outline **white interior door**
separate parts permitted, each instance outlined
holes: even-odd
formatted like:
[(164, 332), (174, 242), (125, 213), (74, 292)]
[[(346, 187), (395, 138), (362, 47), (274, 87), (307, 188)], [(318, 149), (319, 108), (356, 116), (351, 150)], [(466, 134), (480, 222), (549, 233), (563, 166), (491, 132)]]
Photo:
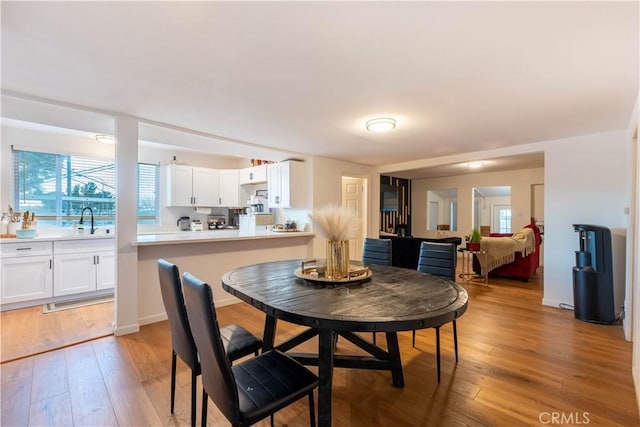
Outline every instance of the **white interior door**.
[(358, 219), (357, 224), (357, 230), (354, 231), (355, 238), (349, 240), (349, 251), (350, 259), (355, 260), (361, 260), (362, 256), (362, 249), (364, 241), (364, 181), (362, 178), (342, 177), (342, 206), (350, 209), (355, 212)]

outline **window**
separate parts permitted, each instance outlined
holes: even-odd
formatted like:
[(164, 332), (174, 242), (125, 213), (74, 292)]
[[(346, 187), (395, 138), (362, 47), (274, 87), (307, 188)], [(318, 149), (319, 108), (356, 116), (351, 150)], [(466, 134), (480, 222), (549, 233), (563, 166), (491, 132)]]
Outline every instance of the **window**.
[(498, 215), (498, 225), (499, 233), (511, 233), (511, 207), (501, 207), (497, 209)]
[[(89, 207), (93, 210), (95, 223), (101, 226), (113, 226), (115, 222), (116, 195), (115, 182), (115, 163), (110, 160), (104, 160), (72, 155), (15, 150), (13, 154), (14, 170), (14, 203), (17, 210), (35, 212), (40, 225), (68, 227), (80, 218), (83, 208)], [(153, 223), (157, 221), (158, 203), (158, 180), (159, 166), (151, 164), (138, 164), (138, 223)]]

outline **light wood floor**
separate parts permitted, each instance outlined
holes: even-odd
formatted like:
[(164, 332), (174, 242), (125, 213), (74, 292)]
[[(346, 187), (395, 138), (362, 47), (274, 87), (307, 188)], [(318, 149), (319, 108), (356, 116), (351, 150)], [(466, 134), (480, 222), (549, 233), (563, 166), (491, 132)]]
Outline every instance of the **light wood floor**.
[(114, 302), (108, 302), (43, 314), (42, 305), (27, 308), (5, 311), (0, 313), (0, 323), (1, 339), (0, 360), (4, 362), (81, 342), (113, 333)]
[[(469, 309), (458, 321), (460, 361), (455, 363), (450, 325), (442, 328), (442, 383), (436, 381), (433, 329), (418, 331), (417, 348), (411, 348), (411, 332), (399, 333), (406, 386), (402, 390), (392, 387), (389, 372), (337, 369), (334, 374), (333, 403), (333, 426), (531, 426), (550, 425), (551, 416), (566, 417), (564, 425), (615, 426), (640, 426), (631, 376), (631, 344), (624, 341), (621, 327), (597, 325), (575, 320), (571, 311), (541, 306), (540, 278), (527, 284), (516, 281), (492, 279), (490, 287), (465, 285), (470, 295)], [(175, 415), (171, 415), (169, 409), (170, 369), (170, 338), (167, 321), (143, 327), (139, 333), (118, 337), (109, 337), (2, 365), (2, 426), (74, 425), (79, 426), (185, 426), (189, 424), (190, 372), (180, 363)], [(240, 323), (256, 334), (261, 334), (264, 318), (261, 312), (243, 303), (217, 309), (221, 324)], [(307, 401), (303, 400), (276, 414), (276, 426), (308, 426)], [(210, 402), (208, 422), (210, 426), (229, 425)], [(280, 321), (277, 341), (300, 328)], [(340, 339), (337, 347), (340, 352), (353, 349), (350, 343)], [(312, 341), (303, 345), (307, 351), (315, 346)], [(257, 425), (268, 426), (268, 420)]]

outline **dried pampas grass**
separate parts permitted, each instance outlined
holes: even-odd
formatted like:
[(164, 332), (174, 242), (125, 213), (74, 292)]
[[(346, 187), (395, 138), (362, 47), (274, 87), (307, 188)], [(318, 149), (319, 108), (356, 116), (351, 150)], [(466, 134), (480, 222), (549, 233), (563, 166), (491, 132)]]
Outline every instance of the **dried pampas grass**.
[(314, 229), (326, 239), (332, 241), (338, 241), (347, 240), (354, 237), (354, 233), (356, 232), (358, 219), (355, 213), (350, 209), (333, 205), (329, 205), (315, 210), (308, 214), (314, 225)]

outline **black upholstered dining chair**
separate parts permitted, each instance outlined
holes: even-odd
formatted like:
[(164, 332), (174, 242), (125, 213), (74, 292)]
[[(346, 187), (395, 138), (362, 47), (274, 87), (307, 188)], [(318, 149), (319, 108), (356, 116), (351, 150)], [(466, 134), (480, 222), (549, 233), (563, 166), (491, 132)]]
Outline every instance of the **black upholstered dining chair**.
[[(179, 270), (177, 266), (162, 259), (158, 259), (158, 268), (162, 298), (167, 314), (171, 332), (172, 350), (171, 385), (171, 413), (174, 413), (177, 355), (192, 370), (191, 398), (191, 425), (195, 427), (196, 395), (196, 378), (201, 372), (201, 368), (194, 339), (192, 335), (185, 306)], [(240, 326), (232, 324), (221, 328), (220, 333), (226, 354), (230, 361), (252, 354), (257, 355), (263, 344), (261, 340)]]
[(362, 260), (363, 264), (373, 264), (391, 266), (392, 264), (392, 248), (390, 239), (383, 239), (365, 238), (363, 247)]
[[(390, 239), (383, 239), (365, 238), (363, 248), (362, 261), (365, 265), (372, 264), (391, 266), (392, 264), (392, 243)], [(373, 331), (373, 343), (376, 344), (376, 333)]]
[[(417, 270), (434, 275), (446, 277), (455, 282), (456, 275), (457, 257), (456, 245), (452, 243), (444, 243), (426, 242), (422, 241), (420, 248)], [(442, 324), (434, 327), (436, 334), (436, 350), (437, 372), (438, 383), (440, 380), (440, 328)], [(453, 330), (455, 357), (456, 362), (458, 362), (458, 354), (457, 329), (456, 320), (452, 320)], [(412, 346), (415, 347), (415, 343), (416, 331), (414, 330), (412, 334)]]
[(304, 366), (278, 350), (271, 350), (232, 366), (225, 354), (218, 325), (211, 287), (189, 273), (184, 273), (183, 277), (186, 308), (190, 321), (191, 330), (200, 356), (203, 388), (202, 427), (206, 427), (207, 407), (206, 403), (210, 397), (224, 416), (229, 420), (234, 427), (249, 426), (270, 415), (272, 427), (274, 413), (305, 396), (309, 398), (310, 424), (315, 427), (315, 417), (313, 391), (318, 386), (318, 377)]

